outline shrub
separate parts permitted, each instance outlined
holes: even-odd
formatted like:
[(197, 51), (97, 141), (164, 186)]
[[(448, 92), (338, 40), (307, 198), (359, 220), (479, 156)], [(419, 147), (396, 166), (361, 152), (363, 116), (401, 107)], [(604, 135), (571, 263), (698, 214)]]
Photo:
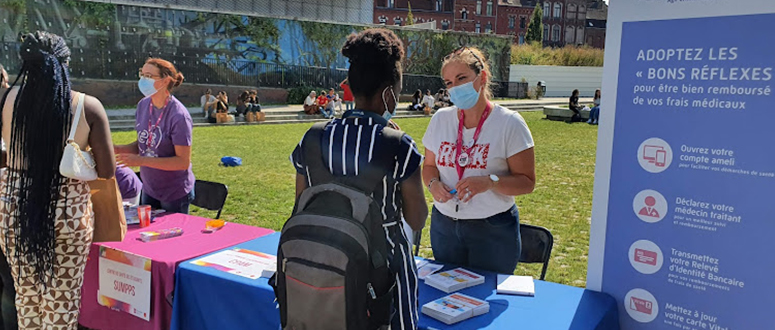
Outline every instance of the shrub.
[(310, 91), (314, 90), (320, 93), (321, 90), (328, 90), (327, 88), (306, 86), (302, 86), (298, 87), (295, 87), (288, 90), (287, 104), (303, 104), (307, 96), (309, 95)]
[(571, 66), (586, 66), (599, 67), (603, 66), (604, 52), (602, 49), (597, 49), (585, 46), (578, 47), (572, 46), (568, 46), (561, 48), (545, 48), (539, 43), (534, 43), (527, 45), (512, 45), (511, 64), (534, 65)]

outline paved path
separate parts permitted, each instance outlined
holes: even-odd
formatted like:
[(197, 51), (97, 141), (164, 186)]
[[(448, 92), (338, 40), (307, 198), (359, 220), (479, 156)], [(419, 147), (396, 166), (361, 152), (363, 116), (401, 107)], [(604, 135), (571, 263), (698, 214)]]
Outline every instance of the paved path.
[[(544, 104), (548, 105), (567, 102), (568, 98), (543, 98), (539, 100), (496, 100), (495, 103), (506, 105), (517, 105), (524, 104), (528, 105), (539, 104)], [(262, 106), (262, 110), (268, 113), (277, 112), (283, 113), (286, 112), (295, 111), (302, 112), (302, 105), (272, 105)], [(118, 116), (135, 116), (136, 108), (127, 108), (125, 109), (115, 109), (107, 110), (109, 117)], [(201, 108), (197, 107), (188, 110), (192, 113), (197, 113), (202, 114)], [(411, 103), (399, 103), (398, 109), (406, 109)], [(581, 102), (592, 102), (592, 99), (581, 99)]]

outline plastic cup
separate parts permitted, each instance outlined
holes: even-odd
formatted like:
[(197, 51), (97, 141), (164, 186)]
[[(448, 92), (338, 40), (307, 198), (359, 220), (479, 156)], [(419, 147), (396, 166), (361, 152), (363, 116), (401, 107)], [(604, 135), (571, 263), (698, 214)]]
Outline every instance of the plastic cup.
[(140, 205), (142, 206), (138, 206), (137, 211), (139, 222), (141, 228), (147, 227), (150, 225), (151, 221), (151, 207), (148, 205)]

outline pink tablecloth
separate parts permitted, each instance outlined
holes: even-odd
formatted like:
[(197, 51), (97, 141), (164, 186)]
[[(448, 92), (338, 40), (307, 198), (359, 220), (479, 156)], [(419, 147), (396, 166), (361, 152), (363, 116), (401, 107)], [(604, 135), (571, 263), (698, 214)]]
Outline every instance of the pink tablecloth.
[[(273, 232), (272, 230), (233, 223), (227, 224), (223, 229), (211, 234), (200, 233), (208, 219), (182, 214), (170, 214), (156, 219), (151, 226), (142, 229), (135, 225), (130, 225), (123, 242), (97, 243), (92, 245), (85, 272), (79, 323), (89, 328), (102, 330), (139, 329), (147, 329), (160, 330), (169, 329), (172, 311), (172, 307), (168, 301), (168, 297), (174, 289), (174, 274), (177, 266), (180, 262), (219, 250), (230, 246), (248, 241)], [(147, 257), (152, 259), (151, 276), (151, 315), (149, 322), (126, 313), (115, 311), (98, 304), (97, 293), (99, 287), (98, 278), (98, 254), (100, 245)], [(185, 231), (182, 236), (158, 241), (145, 243), (137, 240), (141, 231), (166, 229), (179, 226)]]

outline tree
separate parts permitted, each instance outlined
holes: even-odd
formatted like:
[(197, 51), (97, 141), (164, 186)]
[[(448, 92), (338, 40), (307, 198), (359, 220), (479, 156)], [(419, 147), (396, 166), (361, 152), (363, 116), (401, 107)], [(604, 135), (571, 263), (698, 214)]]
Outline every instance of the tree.
[(408, 5), (408, 10), (406, 26), (415, 24), (414, 23), (414, 19), (411, 7), (411, 3), (409, 0)]
[(528, 43), (537, 42), (541, 43), (543, 40), (543, 25), (542, 21), (543, 13), (541, 6), (537, 5), (534, 10), (530, 23), (529, 23), (527, 35), (526, 39)]

